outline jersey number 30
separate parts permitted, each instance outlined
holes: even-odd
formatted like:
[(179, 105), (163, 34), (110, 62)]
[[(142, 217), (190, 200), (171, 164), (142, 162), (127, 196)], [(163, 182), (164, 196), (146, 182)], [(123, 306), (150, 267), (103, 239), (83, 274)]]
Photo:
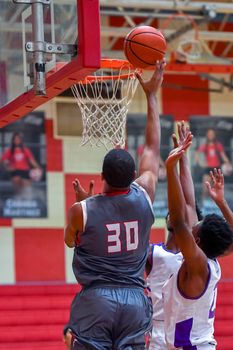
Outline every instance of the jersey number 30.
[[(126, 241), (126, 251), (130, 251), (135, 250), (138, 248), (139, 239), (138, 232), (138, 221), (133, 221), (129, 222), (117, 223), (111, 224), (107, 224), (106, 226), (109, 232), (108, 237), (108, 253), (122, 252), (122, 243), (121, 239)], [(122, 234), (121, 229), (124, 224), (124, 229), (126, 237), (121, 238)]]

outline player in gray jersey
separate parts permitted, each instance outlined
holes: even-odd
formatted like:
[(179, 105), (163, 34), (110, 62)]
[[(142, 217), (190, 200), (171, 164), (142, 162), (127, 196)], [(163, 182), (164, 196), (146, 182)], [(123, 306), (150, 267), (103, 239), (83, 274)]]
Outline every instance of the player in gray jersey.
[[(231, 227), (232, 213), (226, 203), (222, 202), (224, 207), (226, 220), (219, 216), (214, 214), (206, 216), (203, 220), (199, 222), (192, 228), (189, 224), (185, 201), (179, 176), (176, 168), (179, 160), (192, 142), (192, 135), (190, 132), (179, 146), (178, 146), (170, 153), (166, 162), (168, 185), (168, 198), (170, 218), (174, 230), (176, 241), (183, 255), (184, 260), (181, 266), (177, 272), (173, 274), (163, 287), (165, 336), (168, 350), (182, 349), (189, 350), (215, 350), (216, 344), (213, 335), (214, 328), (213, 328), (216, 300), (217, 284), (221, 275), (221, 270), (216, 258), (226, 253), (232, 247), (233, 237), (233, 232)], [(209, 191), (211, 194), (211, 186), (208, 184)]]
[[(105, 156), (102, 169), (103, 193), (74, 204), (69, 211), (68, 222), (65, 232), (65, 242), (70, 247), (75, 247), (73, 263), (73, 270), (77, 280), (82, 286), (82, 290), (72, 303), (70, 324), (74, 337), (73, 349), (136, 349), (140, 350), (145, 348), (145, 335), (151, 328), (151, 320), (152, 312), (151, 303), (144, 293), (144, 271), (149, 245), (150, 228), (154, 221), (152, 208), (158, 177), (160, 150), (160, 122), (156, 94), (162, 84), (165, 62), (157, 62), (155, 71), (150, 80), (145, 83), (139, 75), (138, 78), (146, 96), (148, 108), (144, 151), (140, 161), (139, 177), (135, 180), (135, 162), (127, 151), (120, 149), (112, 150)], [(79, 244), (77, 244), (77, 231)]]

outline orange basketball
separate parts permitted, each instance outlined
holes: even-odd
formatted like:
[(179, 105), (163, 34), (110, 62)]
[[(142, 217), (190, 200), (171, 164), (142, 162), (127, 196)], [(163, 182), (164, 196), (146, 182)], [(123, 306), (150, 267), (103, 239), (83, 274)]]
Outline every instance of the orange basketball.
[(166, 49), (166, 41), (162, 33), (158, 30), (153, 27), (149, 26), (139, 26), (130, 31), (128, 35), (124, 38), (124, 49), (125, 55), (128, 60), (134, 67), (147, 69), (155, 65), (157, 60), (161, 61), (165, 55)]

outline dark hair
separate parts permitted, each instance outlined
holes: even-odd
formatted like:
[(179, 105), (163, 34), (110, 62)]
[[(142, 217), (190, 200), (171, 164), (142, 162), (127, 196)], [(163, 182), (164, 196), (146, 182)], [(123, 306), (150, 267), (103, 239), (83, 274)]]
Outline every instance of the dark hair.
[(203, 219), (203, 217), (202, 212), (200, 208), (197, 203), (198, 202), (195, 203), (197, 218), (198, 216), (198, 221), (204, 220)]
[(107, 153), (105, 157), (103, 162), (102, 173), (104, 178), (109, 185), (116, 188), (125, 188), (129, 186), (134, 179), (135, 175), (135, 163), (131, 155), (126, 151), (122, 149), (113, 149)]
[(23, 137), (21, 133), (19, 132), (14, 132), (11, 139), (11, 146), (10, 148), (12, 157), (14, 153), (16, 147), (14, 141), (15, 143), (15, 138), (18, 137), (20, 137), (21, 141), (20, 145), (16, 146), (20, 148), (21, 148), (24, 153), (24, 147), (22, 137)]
[(201, 223), (199, 235), (200, 241), (200, 246), (208, 258), (215, 258), (223, 254), (229, 247), (233, 242), (233, 230), (225, 220), (225, 219), (220, 216), (216, 214), (210, 214), (205, 216), (202, 223)]

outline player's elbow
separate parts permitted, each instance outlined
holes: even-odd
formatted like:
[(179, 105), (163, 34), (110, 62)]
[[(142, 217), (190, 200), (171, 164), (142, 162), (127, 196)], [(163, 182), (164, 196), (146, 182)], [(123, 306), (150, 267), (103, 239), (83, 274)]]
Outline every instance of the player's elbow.
[(66, 245), (70, 248), (76, 247), (75, 246), (75, 244), (74, 235), (70, 233), (68, 228), (66, 228), (65, 231), (65, 235), (64, 240)]
[(65, 238), (64, 240), (66, 245), (70, 248), (74, 248), (75, 246), (75, 242), (67, 239)]

